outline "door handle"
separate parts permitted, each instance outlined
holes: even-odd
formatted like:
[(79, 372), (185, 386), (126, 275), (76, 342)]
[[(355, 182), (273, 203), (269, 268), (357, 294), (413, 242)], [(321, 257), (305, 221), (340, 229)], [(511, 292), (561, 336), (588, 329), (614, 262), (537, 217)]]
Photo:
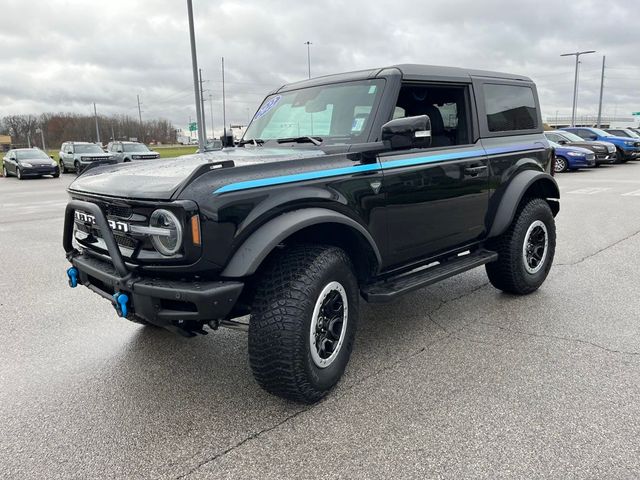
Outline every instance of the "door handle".
[(483, 166), (478, 166), (468, 167), (464, 169), (464, 173), (467, 175), (471, 176), (475, 176), (479, 175), (482, 171), (487, 169), (487, 165), (481, 165)]

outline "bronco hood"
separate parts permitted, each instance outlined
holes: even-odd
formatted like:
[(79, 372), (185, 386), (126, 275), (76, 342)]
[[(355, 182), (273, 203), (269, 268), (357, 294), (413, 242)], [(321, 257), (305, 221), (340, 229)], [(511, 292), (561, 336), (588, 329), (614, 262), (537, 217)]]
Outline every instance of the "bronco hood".
[(213, 170), (220, 164), (220, 170), (258, 164), (300, 159), (326, 155), (323, 151), (314, 149), (246, 147), (244, 148), (227, 148), (222, 150), (167, 159), (148, 160), (144, 162), (134, 162), (102, 167), (91, 168), (76, 179), (68, 188), (71, 193), (84, 193), (127, 198), (167, 200), (172, 198), (173, 194), (188, 182), (193, 175), (204, 166), (210, 164)]

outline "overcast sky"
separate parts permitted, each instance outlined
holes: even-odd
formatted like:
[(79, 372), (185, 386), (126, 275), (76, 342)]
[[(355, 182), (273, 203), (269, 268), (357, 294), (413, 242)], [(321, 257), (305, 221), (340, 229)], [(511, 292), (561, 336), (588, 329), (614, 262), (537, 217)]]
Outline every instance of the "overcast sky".
[[(487, 69), (528, 75), (537, 82), (544, 116), (569, 115), (571, 110), (574, 58), (560, 58), (560, 53), (594, 49), (597, 53), (582, 57), (579, 98), (579, 114), (596, 114), (602, 57), (606, 54), (608, 68), (605, 80), (604, 113), (628, 116), (640, 106), (640, 4), (627, 0), (572, 1), (462, 0), (327, 1), (245, 0), (238, 2), (194, 0), (198, 60), (214, 103), (214, 120), (219, 131), (222, 117), (220, 57), (226, 57), (227, 122), (245, 123), (266, 93), (281, 84), (307, 78), (307, 41), (311, 41), (311, 76), (403, 63), (417, 63)], [(94, 100), (102, 114), (124, 113), (137, 116), (136, 94), (141, 94), (143, 117), (164, 117), (182, 128), (195, 115), (186, 0), (104, 0), (98, 1), (32, 0), (1, 0), (0, 17), (0, 115), (65, 111), (90, 113)], [(206, 103), (207, 123), (211, 117)]]

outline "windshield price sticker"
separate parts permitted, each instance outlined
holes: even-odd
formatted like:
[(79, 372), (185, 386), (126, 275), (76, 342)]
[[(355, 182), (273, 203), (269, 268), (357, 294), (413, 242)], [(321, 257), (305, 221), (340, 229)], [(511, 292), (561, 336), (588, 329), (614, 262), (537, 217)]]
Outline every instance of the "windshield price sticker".
[(258, 111), (255, 115), (253, 119), (257, 119), (263, 116), (269, 112), (272, 108), (278, 104), (282, 97), (281, 95), (276, 95), (268, 100)]

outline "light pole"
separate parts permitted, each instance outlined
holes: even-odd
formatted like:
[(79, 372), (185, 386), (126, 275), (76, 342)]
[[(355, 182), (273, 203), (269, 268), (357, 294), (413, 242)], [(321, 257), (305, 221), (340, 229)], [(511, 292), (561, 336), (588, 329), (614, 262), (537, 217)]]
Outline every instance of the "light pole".
[(571, 126), (575, 128), (575, 120), (577, 105), (578, 80), (579, 60), (580, 56), (585, 54), (596, 53), (592, 50), (590, 51), (585, 51), (577, 52), (562, 54), (559, 56), (575, 56), (575, 69), (574, 86), (573, 101), (571, 122)]
[(313, 44), (309, 41), (306, 41), (308, 42), (303, 43), (307, 45), (308, 61), (308, 78), (311, 78), (310, 67), (310, 45)]
[(198, 142), (200, 151), (204, 153), (205, 144), (202, 126), (202, 113), (200, 95), (200, 90), (198, 85), (199, 79), (198, 72), (197, 59), (194, 28), (192, 0), (187, 0), (188, 17), (189, 25), (190, 41), (192, 61), (193, 76), (196, 110), (196, 120), (198, 124)]

